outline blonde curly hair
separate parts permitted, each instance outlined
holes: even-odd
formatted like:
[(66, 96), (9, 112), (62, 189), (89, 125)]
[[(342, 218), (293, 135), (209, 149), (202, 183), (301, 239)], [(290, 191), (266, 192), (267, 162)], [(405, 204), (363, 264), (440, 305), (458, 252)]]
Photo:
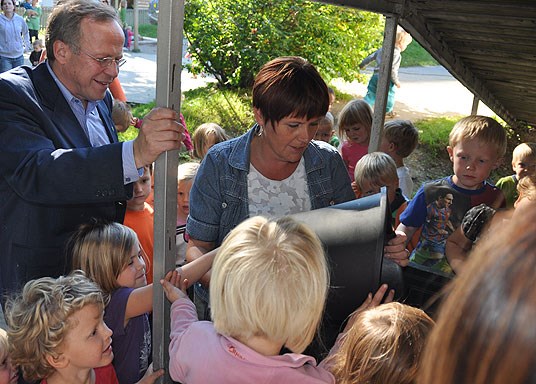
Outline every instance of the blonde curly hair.
[(104, 310), (105, 302), (101, 289), (81, 271), (75, 271), (67, 276), (62, 276), (56, 279), (47, 277), (29, 281), (24, 287), (21, 294), (9, 300), (6, 306), (6, 319), (8, 324), (9, 350), (9, 355), (14, 366), (19, 366), (25, 379), (29, 381), (37, 381), (49, 376), (56, 370), (47, 361), (47, 356), (59, 357), (59, 348), (62, 344), (68, 331), (76, 325), (71, 320), (72, 315), (87, 305), (92, 304), (97, 305), (100, 310)]

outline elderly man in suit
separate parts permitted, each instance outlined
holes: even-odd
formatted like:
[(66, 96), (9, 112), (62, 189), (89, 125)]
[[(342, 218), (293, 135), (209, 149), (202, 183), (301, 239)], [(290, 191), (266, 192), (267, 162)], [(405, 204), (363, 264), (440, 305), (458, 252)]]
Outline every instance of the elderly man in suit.
[(49, 18), (46, 43), (48, 60), (35, 68), (20, 67), (0, 75), (0, 241), (2, 248), (0, 255), (0, 285), (3, 293), (13, 291), (30, 279), (45, 276), (56, 276), (70, 269), (70, 259), (64, 255), (64, 244), (69, 236), (78, 226), (94, 217), (122, 222), (125, 210), (125, 201), (132, 196), (132, 185), (139, 177), (144, 165), (152, 163), (162, 152), (180, 147), (183, 129), (175, 112), (169, 109), (157, 108), (146, 117), (137, 138), (129, 142), (119, 143), (111, 117), (112, 100), (107, 88), (117, 75), (123, 62), (122, 53), (124, 35), (119, 21), (113, 8), (90, 0), (73, 0), (57, 6)]

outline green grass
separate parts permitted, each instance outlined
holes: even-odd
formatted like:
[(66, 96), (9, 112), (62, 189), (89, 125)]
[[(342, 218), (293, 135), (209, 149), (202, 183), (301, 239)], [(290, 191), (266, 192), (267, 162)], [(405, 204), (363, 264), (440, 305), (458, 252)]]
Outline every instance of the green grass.
[(452, 128), (459, 118), (455, 117), (439, 117), (437, 118), (430, 118), (419, 120), (414, 123), (419, 131), (419, 145), (425, 147), (427, 151), (434, 154), (436, 156), (445, 156), (445, 148), (448, 143), (449, 134)]
[(252, 125), (254, 121), (251, 105), (251, 95), (244, 91), (219, 90), (215, 85), (210, 85), (205, 87), (192, 90), (185, 92), (185, 99), (181, 104), (181, 110), (185, 118), (189, 131), (191, 132), (202, 123), (211, 122), (216, 123), (226, 130), (229, 135), (236, 136), (248, 130)]
[[(210, 122), (216, 123), (226, 130), (228, 134), (234, 137), (246, 132), (252, 125), (254, 121), (251, 105), (251, 95), (243, 91), (238, 91), (220, 90), (214, 85), (208, 85), (208, 86), (188, 91), (184, 93), (185, 97), (181, 104), (181, 112), (183, 113), (189, 132), (192, 133), (197, 127), (203, 123)], [(133, 105), (132, 110), (133, 116), (142, 118), (148, 114), (151, 109), (155, 107), (155, 102), (145, 104)], [(119, 134), (120, 141), (124, 141), (134, 139), (137, 135), (137, 130), (131, 126), (126, 132)]]
[(419, 43), (414, 40), (407, 48), (402, 54), (401, 66), (404, 67), (423, 66), (438, 65), (438, 63)]
[(138, 31), (139, 35), (147, 37), (156, 38), (157, 36), (157, 25), (147, 24), (142, 24), (138, 26)]

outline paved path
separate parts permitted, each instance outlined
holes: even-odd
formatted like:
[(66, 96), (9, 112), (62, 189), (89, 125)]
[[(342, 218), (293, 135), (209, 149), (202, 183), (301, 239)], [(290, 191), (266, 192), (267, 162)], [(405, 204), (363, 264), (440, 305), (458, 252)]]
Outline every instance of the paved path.
[[(395, 110), (399, 113), (401, 118), (416, 119), (429, 116), (443, 116), (466, 115), (470, 113), (473, 97), (470, 92), (441, 66), (432, 66), (430, 67), (419, 67), (401, 68), (399, 73), (402, 87), (397, 89)], [(119, 73), (119, 77), (129, 102), (142, 103), (147, 103), (155, 99), (156, 91), (156, 44), (153, 40), (149, 42), (141, 41), (140, 45), (141, 53), (134, 53), (125, 51), (124, 56), (127, 60)], [(342, 91), (362, 98), (366, 93), (366, 85), (355, 82), (334, 81), (333, 85)], [(194, 79), (187, 71), (183, 71), (181, 79), (182, 92), (202, 86), (211, 79), (200, 78)], [(486, 106), (480, 103), (479, 113), (487, 115), (493, 114)]]
[[(157, 71), (156, 54), (156, 42), (140, 42), (140, 48), (141, 52), (137, 53), (126, 51), (124, 53), (124, 58), (128, 60), (121, 68), (119, 75), (120, 81), (129, 102), (138, 103), (148, 103), (155, 100), (156, 96), (156, 75)], [(202, 77), (195, 78), (184, 69), (181, 76), (181, 90), (182, 92), (203, 86), (210, 80)]]
[[(442, 66), (429, 66), (427, 67), (408, 67), (400, 69), (399, 74), (401, 88), (396, 89), (395, 110), (401, 118), (413, 120), (428, 117), (470, 115), (474, 95), (459, 82)], [(358, 97), (364, 97), (367, 90), (367, 85), (356, 81), (350, 83), (336, 80), (333, 85), (342, 91), (352, 94)], [(493, 112), (480, 102), (478, 113), (485, 115), (492, 116)]]

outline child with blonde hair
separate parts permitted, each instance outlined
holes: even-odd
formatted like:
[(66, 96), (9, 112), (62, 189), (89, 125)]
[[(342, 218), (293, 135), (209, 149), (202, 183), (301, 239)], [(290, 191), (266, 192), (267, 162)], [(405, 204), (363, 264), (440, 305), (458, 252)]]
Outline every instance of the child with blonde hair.
[(201, 160), (212, 146), (218, 143), (225, 141), (229, 139), (229, 137), (223, 128), (217, 124), (213, 123), (203, 123), (194, 131), (192, 139), (193, 143), (193, 154), (194, 158)]
[(529, 210), (533, 210), (536, 206), (536, 173), (530, 173), (520, 179), (517, 185), (517, 189), (519, 196), (514, 205), (515, 209), (512, 217), (519, 216), (526, 214)]
[(0, 384), (16, 384), (18, 381), (18, 371), (13, 365), (9, 356), (9, 346), (7, 334), (4, 329), (0, 328)]
[(326, 365), (334, 375), (338, 384), (384, 384), (388, 383), (405, 384), (414, 384), (419, 370), (421, 357), (427, 336), (433, 328), (434, 322), (426, 313), (419, 309), (397, 302), (391, 302), (380, 306), (356, 313), (349, 322), (348, 329), (340, 340), (339, 350), (327, 360)]
[(347, 168), (351, 181), (354, 181), (354, 172), (355, 166), (358, 160), (368, 153), (368, 148), (372, 124), (372, 108), (363, 100), (353, 99), (344, 106), (339, 115), (339, 119), (338, 128), (340, 137), (343, 141), (340, 151), (343, 161)]
[(522, 143), (515, 147), (512, 154), (512, 168), (515, 174), (501, 178), (497, 181), (496, 186), (502, 190), (505, 196), (507, 208), (512, 208), (519, 196), (518, 192), (516, 187), (520, 179), (530, 173), (533, 173), (536, 169), (536, 143), (530, 142)]
[[(394, 117), (397, 115), (393, 110), (395, 99), (395, 87), (400, 89), (401, 85), (398, 75), (398, 71), (401, 63), (401, 54), (407, 47), (411, 43), (412, 39), (411, 35), (403, 29), (398, 27), (395, 40), (395, 45), (393, 53), (393, 59), (390, 76), (390, 82), (386, 107), (386, 113), (388, 117)], [(375, 102), (378, 81), (381, 64), (383, 48), (380, 48), (365, 58), (358, 66), (362, 69), (364, 68), (370, 63), (375, 60), (376, 64), (373, 75), (369, 81), (367, 88), (367, 93), (364, 99), (370, 106), (374, 106)]]
[[(260, 382), (289, 383), (335, 383), (334, 377), (325, 368), (316, 365), (315, 358), (301, 354), (311, 342), (317, 330), (323, 311), (329, 284), (329, 272), (322, 245), (316, 234), (304, 224), (287, 217), (276, 220), (269, 220), (259, 215), (244, 221), (229, 233), (223, 242), (214, 261), (210, 284), (211, 312), (212, 322), (198, 321), (195, 307), (184, 291), (188, 281), (183, 281), (178, 290), (174, 281), (161, 281), (168, 298), (172, 303), (171, 312), (170, 375), (173, 380), (191, 384), (204, 383), (249, 383)], [(383, 284), (373, 298), (371, 293), (360, 308), (378, 305), (387, 291), (387, 286)], [(289, 349), (292, 353), (280, 354), (282, 347)], [(391, 291), (386, 300), (391, 300), (395, 292)]]
[(355, 181), (351, 184), (358, 198), (378, 193), (383, 186), (387, 187), (388, 199), (395, 229), (399, 222), (399, 216), (407, 206), (407, 199), (404, 195), (399, 187), (399, 181), (396, 166), (394, 161), (388, 154), (381, 152), (373, 152), (362, 157), (357, 163), (355, 169)]
[(189, 212), (189, 196), (191, 188), (199, 167), (199, 163), (195, 162), (189, 162), (178, 165), (178, 174), (177, 181), (178, 179), (177, 198), (177, 230), (181, 229), (181, 233), (177, 233), (176, 239), (177, 251), (177, 255), (176, 266), (182, 266), (185, 262), (186, 250), (187, 244), (186, 240), (187, 236), (184, 232), (186, 222)]
[[(273, 221), (257, 216), (246, 220), (229, 233), (222, 244), (214, 261), (210, 283), (211, 315), (213, 322), (198, 321), (195, 306), (184, 292), (163, 281), (163, 285), (172, 304), (171, 313), (170, 375), (173, 380), (185, 383), (242, 383), (246, 382), (309, 383), (335, 383), (333, 376), (326, 370), (316, 365), (314, 358), (301, 354), (314, 337), (322, 315), (329, 282), (329, 274), (322, 246), (317, 236), (306, 226), (289, 218)], [(283, 347), (287, 348), (294, 353), (278, 355)]]
[(80, 271), (76, 271), (68, 275), (56, 279), (47, 277), (30, 281), (24, 286), (22, 293), (8, 302), (6, 313), (10, 346), (10, 355), (13, 364), (20, 367), (24, 379), (31, 382), (42, 379), (41, 384), (70, 384), (74, 383), (113, 384), (119, 383), (111, 364), (114, 357), (111, 346), (112, 340), (112, 332), (103, 320), (105, 301), (101, 289)]
[(471, 208), (483, 203), (494, 209), (505, 207), (504, 195), (501, 190), (487, 182), (491, 170), (497, 168), (506, 150), (506, 134), (504, 128), (496, 121), (489, 117), (473, 115), (463, 118), (455, 124), (450, 133), (447, 149), (453, 167), (454, 175), (423, 184), (400, 217), (401, 222), (397, 229), (403, 231), (410, 240), (418, 229), (422, 228), (419, 242), (412, 254), (410, 261), (419, 264), (419, 268), (432, 272), (441, 272), (451, 276), (452, 269), (445, 255), (447, 240), (460, 225), (466, 212)]
[(119, 99), (114, 99), (112, 110), (112, 119), (116, 128), (116, 132), (124, 132), (128, 129), (130, 125), (134, 125), (133, 116), (131, 110), (129, 106), (126, 102), (118, 100)]
[[(90, 278), (94, 280), (110, 298), (105, 310), (104, 320), (113, 331), (112, 342), (115, 354), (113, 362), (120, 384), (136, 383), (149, 368), (151, 352), (151, 333), (149, 325), (148, 313), (152, 311), (153, 301), (152, 284), (146, 285), (145, 255), (139, 244), (137, 236), (133, 230), (121, 224), (113, 222), (93, 222), (81, 226), (70, 239), (67, 249), (72, 254), (73, 268), (84, 270)], [(194, 283), (210, 269), (212, 260), (210, 256), (197, 264), (197, 260), (184, 267), (182, 274)]]

